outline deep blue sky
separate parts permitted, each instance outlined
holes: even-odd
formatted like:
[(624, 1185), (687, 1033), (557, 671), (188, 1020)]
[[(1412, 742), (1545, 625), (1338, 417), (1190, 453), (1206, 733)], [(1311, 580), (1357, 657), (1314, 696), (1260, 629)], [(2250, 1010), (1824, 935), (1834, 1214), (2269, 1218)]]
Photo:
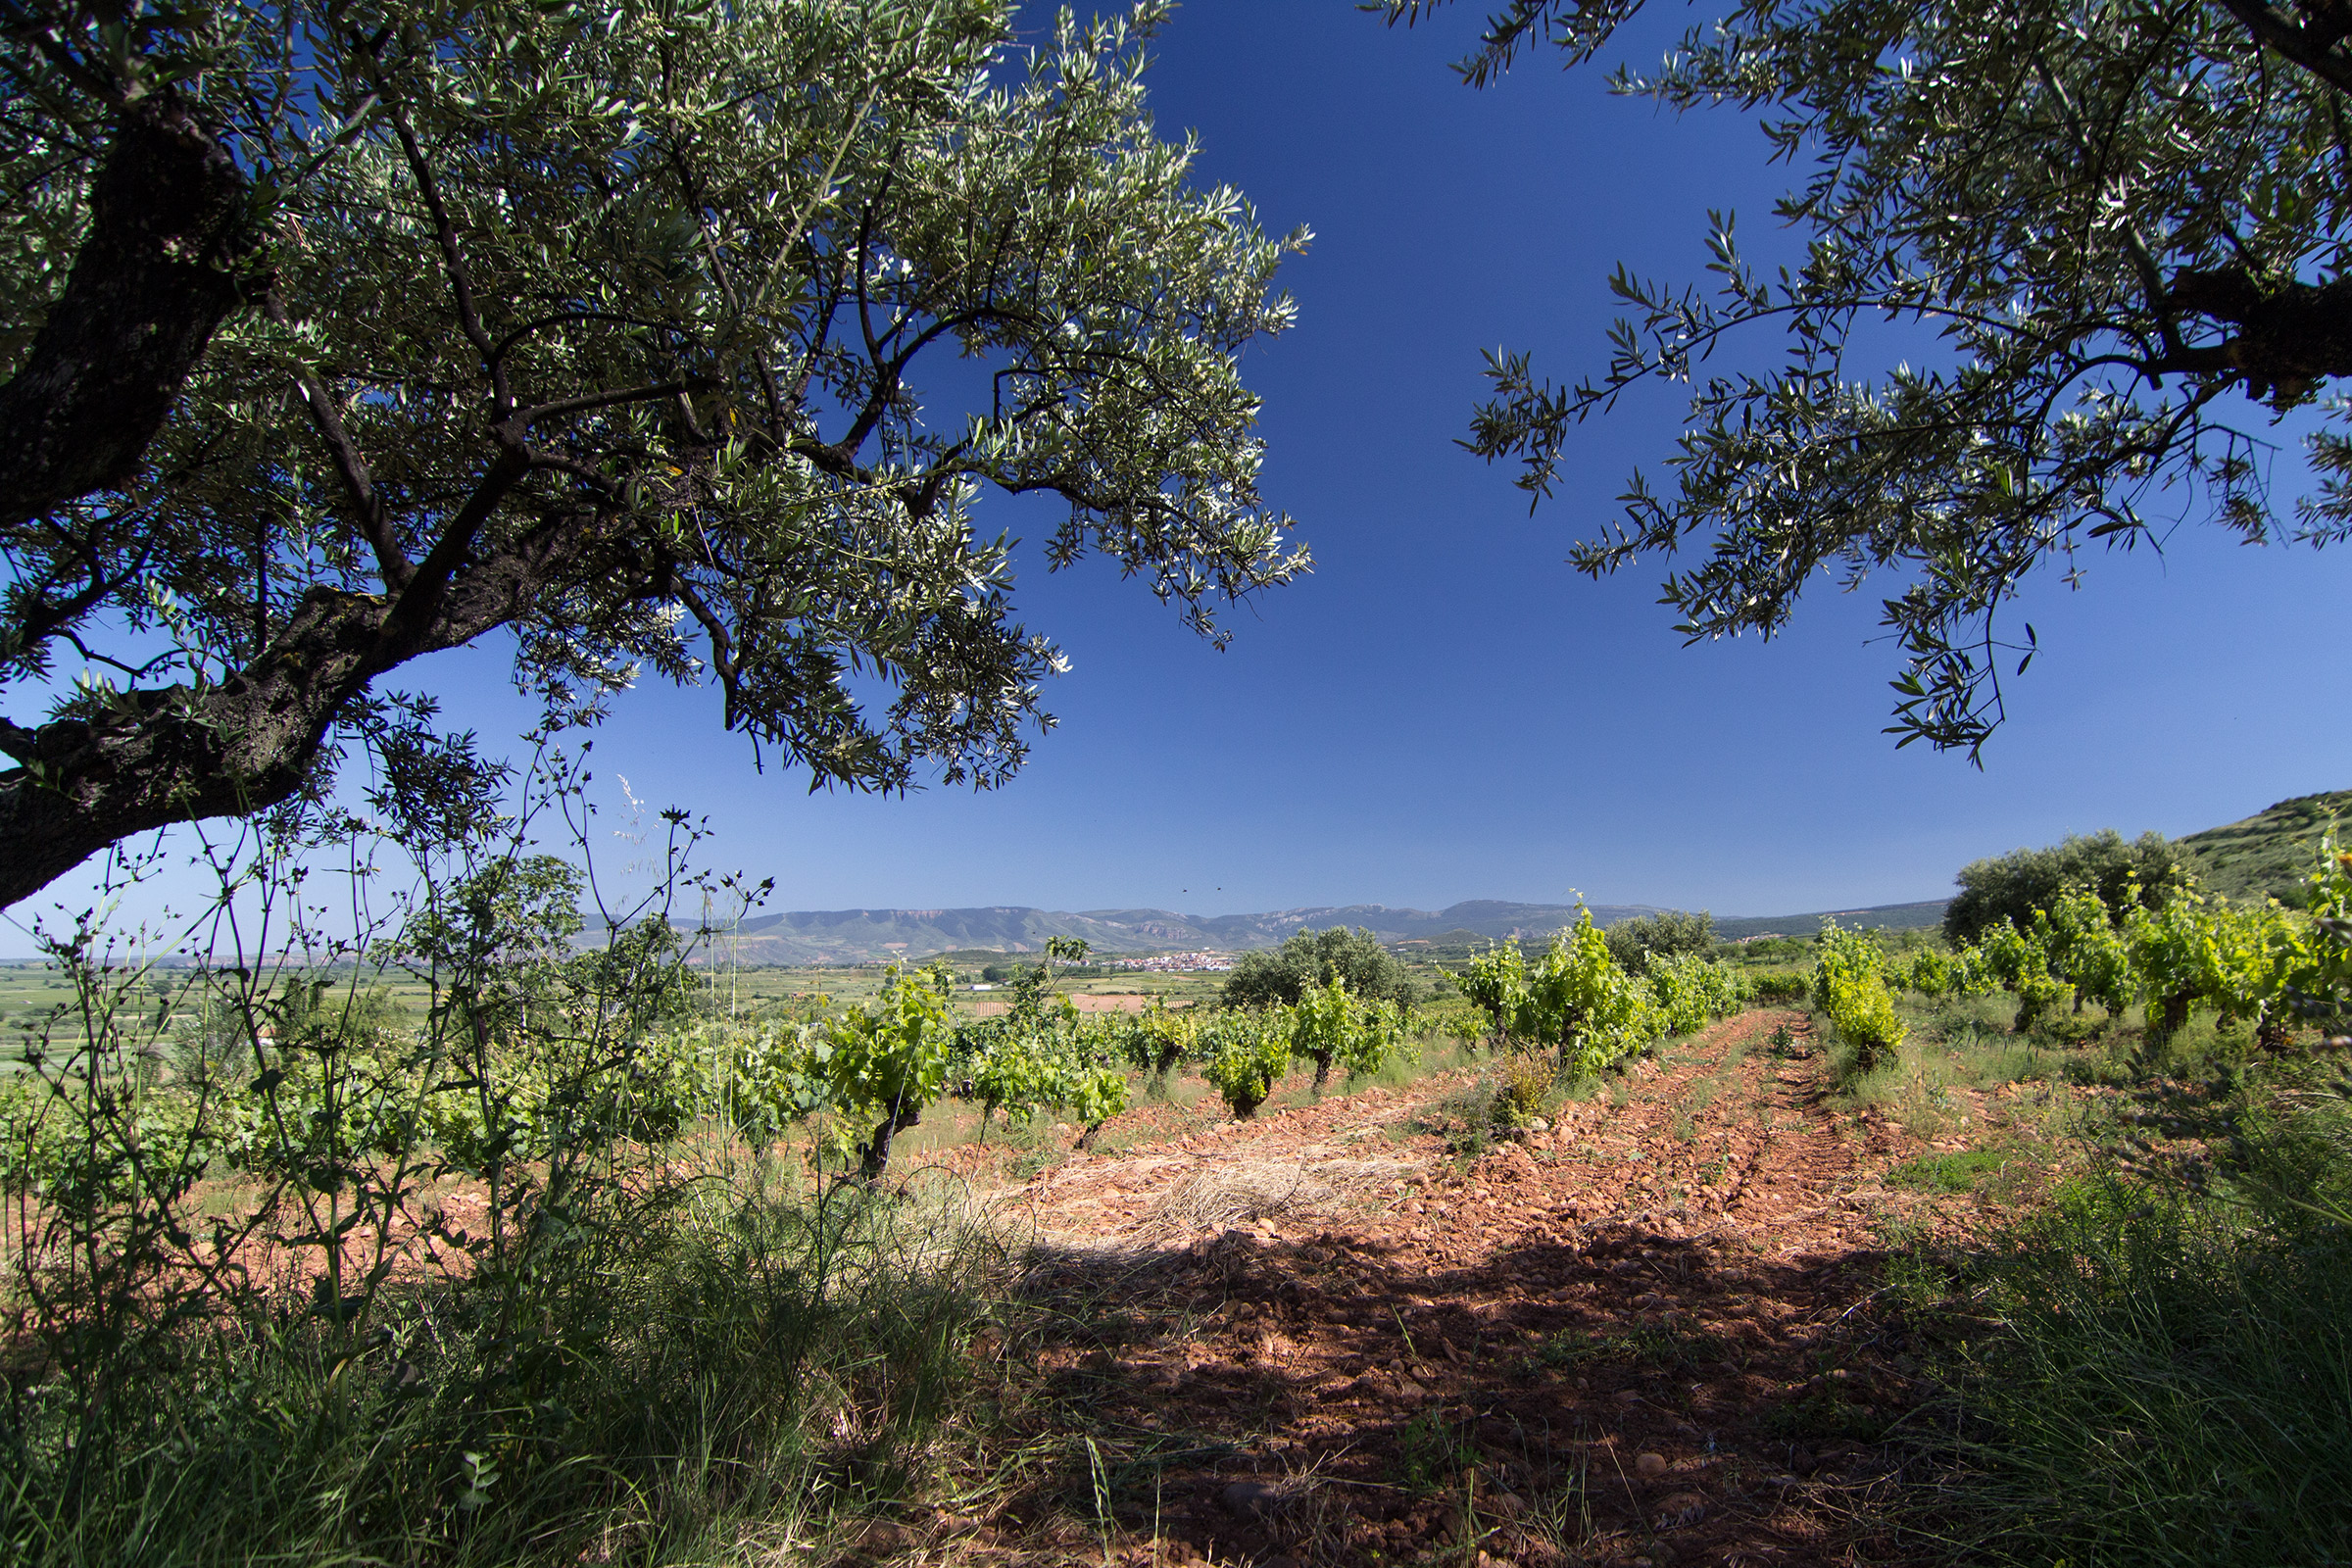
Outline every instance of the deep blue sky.
[[(691, 804), (717, 829), (710, 859), (776, 879), (775, 908), (1011, 904), (1066, 908), (1154, 906), (1207, 913), (1359, 901), (1435, 907), (1467, 898), (1642, 903), (1764, 914), (1941, 896), (1965, 859), (2101, 826), (2193, 832), (2295, 794), (2352, 785), (2352, 674), (2341, 648), (2352, 553), (2242, 548), (2210, 528), (2181, 528), (2164, 556), (2090, 557), (2080, 593), (2045, 580), (2022, 607), (2043, 648), (1979, 773), (1963, 760), (1883, 737), (1894, 653), (1873, 639), (1880, 595), (1817, 586), (1785, 639), (1682, 648), (1648, 570), (1594, 586), (1562, 563), (1573, 537), (1608, 515), (1633, 465), (1658, 466), (1682, 408), (1671, 393), (1633, 404), (1580, 438), (1567, 490), (1530, 516), (1523, 494), (1454, 446), (1480, 390), (1480, 346), (1527, 347), (1555, 375), (1601, 363), (1611, 266), (1699, 279), (1708, 208), (1738, 208), (1752, 242), (1771, 244), (1770, 201), (1790, 176), (1767, 166), (1753, 121), (1730, 112), (1677, 120), (1539, 57), (1494, 90), (1471, 92), (1446, 68), (1474, 34), (1479, 12), (1463, 6), (1418, 31), (1389, 30), (1343, 0), (1190, 0), (1157, 44), (1152, 98), (1162, 131), (1198, 130), (1200, 179), (1239, 185), (1274, 230), (1309, 223), (1318, 238), (1284, 273), (1300, 325), (1248, 356), (1247, 379), (1265, 398), (1266, 497), (1295, 514), (1319, 562), (1314, 576), (1235, 614), (1233, 648), (1215, 653), (1106, 565), (1023, 573), (1025, 618), (1063, 645), (1075, 667), (1047, 693), (1062, 722), (1011, 787), (986, 796), (940, 788), (906, 800), (806, 795), (801, 778), (754, 773), (747, 745), (718, 731), (716, 699), (653, 683), (623, 698), (597, 744), (600, 765), (652, 805)], [(420, 676), (488, 735), (519, 727), (500, 645), (437, 658)], [(981, 524), (1040, 538), (1053, 514), (990, 496)]]

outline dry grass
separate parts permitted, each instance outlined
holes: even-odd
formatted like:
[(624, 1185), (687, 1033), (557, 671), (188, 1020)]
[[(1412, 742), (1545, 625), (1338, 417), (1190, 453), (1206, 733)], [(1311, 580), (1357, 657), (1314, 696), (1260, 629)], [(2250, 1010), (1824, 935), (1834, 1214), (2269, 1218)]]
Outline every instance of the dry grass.
[(1158, 1202), (1145, 1229), (1146, 1237), (1160, 1239), (1205, 1230), (1219, 1230), (1265, 1220), (1280, 1221), (1330, 1213), (1354, 1205), (1418, 1166), (1409, 1161), (1378, 1159), (1338, 1159), (1315, 1161), (1297, 1159), (1238, 1159), (1214, 1164), (1175, 1185)]

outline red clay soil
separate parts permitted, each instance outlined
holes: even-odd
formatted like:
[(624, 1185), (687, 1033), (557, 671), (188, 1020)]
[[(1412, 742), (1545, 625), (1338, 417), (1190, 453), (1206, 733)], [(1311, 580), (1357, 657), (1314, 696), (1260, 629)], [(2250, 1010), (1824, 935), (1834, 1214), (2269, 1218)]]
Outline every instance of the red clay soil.
[(1558, 1124), (1476, 1155), (1436, 1129), (1460, 1074), (1396, 1093), (1374, 1089), (1113, 1155), (1072, 1160), (994, 1199), (1003, 1216), (1035, 1227), (1028, 1277), (1034, 1321), (983, 1346), (1030, 1396), (1010, 1415), (1032, 1457), (978, 1488), (965, 1511), (880, 1529), (865, 1546), (876, 1560), (1170, 1563), (1797, 1564), (1893, 1561), (1895, 1549), (1865, 1522), (1895, 1480), (1896, 1459), (1876, 1440), (1924, 1396), (1901, 1325), (1874, 1308), (1876, 1174), (1900, 1151), (1899, 1132), (1825, 1104), (1802, 1014), (1753, 1011), (1633, 1069), (1613, 1094), (1563, 1108)]

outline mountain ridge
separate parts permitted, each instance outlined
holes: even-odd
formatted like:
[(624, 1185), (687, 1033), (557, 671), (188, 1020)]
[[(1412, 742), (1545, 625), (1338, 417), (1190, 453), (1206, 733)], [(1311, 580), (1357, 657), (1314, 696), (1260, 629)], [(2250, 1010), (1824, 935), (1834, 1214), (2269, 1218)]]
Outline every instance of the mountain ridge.
[[(1487, 939), (1544, 936), (1575, 921), (1582, 906), (1486, 899), (1462, 901), (1437, 911), (1373, 905), (1307, 906), (1251, 913), (1200, 915), (1149, 907), (1055, 911), (1029, 906), (898, 907), (781, 911), (749, 917), (715, 933), (721, 951), (738, 962), (758, 964), (852, 963), (896, 958), (916, 959), (949, 951), (1040, 952), (1052, 936), (1079, 937), (1101, 952), (1246, 951), (1276, 946), (1299, 928), (1339, 925), (1366, 928), (1383, 941), (1426, 940), (1466, 931)], [(1773, 930), (1806, 933), (1818, 928), (1821, 913), (1764, 917), (1735, 917), (1717, 922), (1729, 937)], [(1907, 916), (1880, 923), (1926, 924), (1939, 918), (1943, 901), (1834, 911), (1841, 920), (1877, 914)], [(1593, 919), (1604, 926), (1660, 909), (1648, 905), (1591, 905)]]

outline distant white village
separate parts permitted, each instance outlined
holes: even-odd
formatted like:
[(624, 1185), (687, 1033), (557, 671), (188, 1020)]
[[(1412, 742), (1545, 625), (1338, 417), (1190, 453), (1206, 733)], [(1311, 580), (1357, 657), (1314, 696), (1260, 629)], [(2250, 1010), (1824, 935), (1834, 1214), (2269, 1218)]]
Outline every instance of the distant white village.
[(1163, 954), (1109, 959), (1107, 964), (1122, 969), (1168, 973), (1225, 971), (1233, 969), (1234, 959), (1230, 953), (1202, 952)]

